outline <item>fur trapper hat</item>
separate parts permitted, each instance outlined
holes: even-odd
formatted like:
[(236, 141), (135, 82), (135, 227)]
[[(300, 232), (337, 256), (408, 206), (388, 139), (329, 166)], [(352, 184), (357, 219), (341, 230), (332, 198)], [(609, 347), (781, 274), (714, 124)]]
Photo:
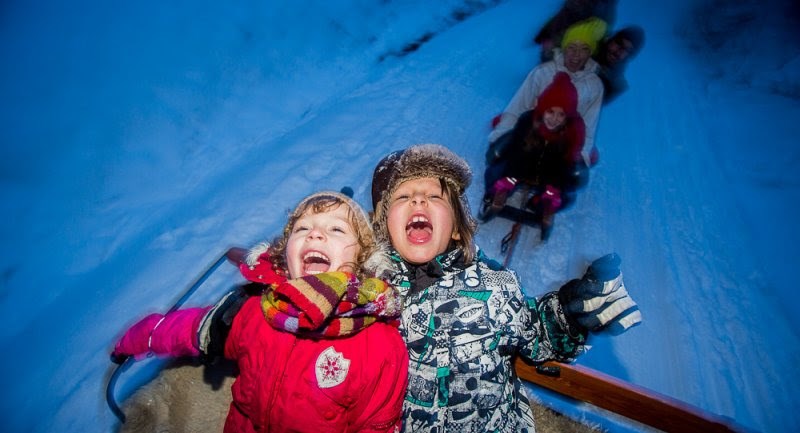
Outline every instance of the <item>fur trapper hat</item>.
[(470, 217), (468, 202), (464, 195), (472, 179), (472, 172), (466, 161), (442, 145), (434, 144), (417, 144), (402, 150), (392, 152), (381, 160), (375, 168), (372, 180), (373, 225), (377, 239), (383, 242), (390, 242), (386, 221), (389, 205), (389, 200), (401, 183), (411, 180), (422, 178), (435, 178), (444, 180), (458, 196), (462, 212), (466, 217)]
[(607, 24), (602, 20), (596, 17), (592, 17), (574, 24), (567, 29), (562, 39), (561, 47), (564, 51), (569, 43), (576, 41), (582, 42), (588, 45), (591, 49), (592, 54), (596, 53), (598, 42), (602, 40), (606, 32)]

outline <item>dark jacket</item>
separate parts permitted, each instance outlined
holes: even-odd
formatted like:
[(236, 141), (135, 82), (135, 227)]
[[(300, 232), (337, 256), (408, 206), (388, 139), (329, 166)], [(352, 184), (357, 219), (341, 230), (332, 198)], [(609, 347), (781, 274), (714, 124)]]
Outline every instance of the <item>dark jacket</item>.
[(585, 128), (580, 117), (569, 118), (564, 127), (554, 133), (544, 130), (540, 119), (533, 120), (534, 113), (532, 109), (520, 116), (513, 130), (498, 140), (489, 151), (494, 154), (490, 165), (503, 164), (501, 170), (496, 170), (489, 182), (505, 176), (513, 177), (535, 186), (551, 185), (563, 190), (574, 190), (572, 174), (577, 164), (584, 164), (581, 153)]

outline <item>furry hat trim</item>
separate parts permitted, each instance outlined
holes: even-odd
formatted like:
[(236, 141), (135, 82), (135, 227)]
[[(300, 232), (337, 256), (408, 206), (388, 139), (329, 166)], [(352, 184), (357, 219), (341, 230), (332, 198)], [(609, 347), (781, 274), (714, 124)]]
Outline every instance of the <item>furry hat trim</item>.
[(374, 212), (373, 221), (376, 236), (380, 241), (389, 242), (385, 221), (389, 205), (389, 199), (403, 182), (416, 179), (429, 177), (443, 179), (456, 191), (462, 202), (466, 202), (463, 195), (470, 184), (472, 179), (472, 172), (466, 161), (442, 145), (434, 144), (418, 144), (389, 154), (380, 161), (374, 171), (372, 181), (372, 200)]
[(470, 168), (464, 160), (445, 147), (437, 144), (420, 144), (411, 146), (406, 149), (392, 152), (380, 161), (374, 171), (372, 183), (372, 198), (373, 208), (376, 208), (379, 202), (392, 195), (398, 186), (405, 181), (427, 177), (442, 178), (453, 184), (461, 195), (471, 183), (472, 173)]
[[(369, 227), (369, 216), (359, 204), (349, 196), (346, 195), (339, 192), (329, 191), (322, 191), (320, 192), (314, 193), (306, 197), (301, 201), (298, 204), (293, 212), (292, 217), (297, 217), (300, 215), (295, 215), (298, 211), (305, 210), (307, 203), (321, 197), (332, 197), (341, 201), (351, 209), (359, 225), (365, 227)], [(297, 218), (289, 218), (293, 220)]]

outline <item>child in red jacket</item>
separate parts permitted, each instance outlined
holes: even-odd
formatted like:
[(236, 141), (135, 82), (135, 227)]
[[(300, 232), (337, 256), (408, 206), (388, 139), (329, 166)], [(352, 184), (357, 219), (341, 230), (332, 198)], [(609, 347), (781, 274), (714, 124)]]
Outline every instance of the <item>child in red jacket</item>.
[(150, 315), (130, 328), (117, 344), (112, 355), (141, 357), (151, 353), (170, 356), (224, 356), (237, 362), (239, 374), (231, 389), (233, 399), (225, 424), (224, 432), (292, 431), (323, 432), (398, 432), (401, 427), (400, 413), (407, 383), (407, 350), (393, 322), (399, 313), (399, 304), (395, 289), (382, 280), (370, 276), (380, 275), (388, 259), (377, 245), (365, 212), (350, 198), (339, 193), (323, 192), (304, 198), (288, 219), (282, 236), (271, 245), (263, 244), (251, 250), (240, 269), (251, 284), (229, 293), (212, 308), (190, 308), (163, 315)]
[(526, 206), (536, 214), (542, 229), (542, 239), (546, 238), (553, 221), (554, 213), (574, 203), (578, 191), (588, 182), (588, 170), (581, 153), (585, 138), (585, 125), (577, 109), (577, 90), (566, 73), (558, 72), (551, 83), (540, 95), (534, 108), (520, 116), (513, 130), (492, 143), (487, 152), (487, 166), (484, 177), (485, 193), (480, 215), (480, 219), (487, 220), (500, 211), (508, 197), (520, 181), (532, 188), (533, 195)]

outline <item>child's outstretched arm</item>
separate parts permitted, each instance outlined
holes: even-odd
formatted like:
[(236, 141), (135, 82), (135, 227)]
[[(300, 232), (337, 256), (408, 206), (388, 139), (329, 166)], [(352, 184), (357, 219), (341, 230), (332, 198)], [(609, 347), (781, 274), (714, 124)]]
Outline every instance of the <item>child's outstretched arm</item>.
[(552, 361), (571, 362), (582, 352), (589, 333), (583, 328), (574, 324), (565, 312), (558, 298), (558, 291), (548, 293), (537, 299), (528, 299), (528, 308), (532, 314), (534, 338), (522, 347), (521, 354), (530, 360), (536, 362)]
[(621, 261), (617, 254), (609, 254), (594, 261), (582, 278), (569, 281), (557, 291), (550, 292), (536, 300), (529, 300), (529, 308), (533, 314), (534, 330), (537, 335), (536, 339), (522, 348), (522, 355), (535, 362), (554, 360), (570, 363), (582, 351), (589, 333), (610, 330), (623, 331), (641, 322), (641, 315), (636, 304), (629, 296), (624, 286), (619, 266)]
[(181, 356), (199, 356), (197, 336), (197, 329), (208, 308), (190, 308), (171, 312), (165, 315), (159, 314), (151, 314), (130, 327), (116, 345), (111, 355), (113, 362), (122, 363), (127, 357), (132, 356), (138, 360), (151, 354), (176, 357)]

